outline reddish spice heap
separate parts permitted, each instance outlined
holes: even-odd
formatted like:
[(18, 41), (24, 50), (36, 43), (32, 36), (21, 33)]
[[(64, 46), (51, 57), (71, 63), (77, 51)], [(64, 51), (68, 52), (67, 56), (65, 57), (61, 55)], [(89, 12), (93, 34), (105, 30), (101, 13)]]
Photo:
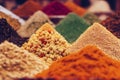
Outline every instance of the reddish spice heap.
[(65, 4), (65, 6), (69, 8), (70, 10), (74, 12), (80, 16), (84, 15), (86, 11), (85, 9), (70, 1), (67, 1)]
[(72, 54), (62, 58), (59, 60), (53, 63), (48, 70), (43, 71), (43, 72), (36, 75), (35, 77), (39, 78), (40, 77), (44, 78), (48, 77), (51, 78), (55, 78), (57, 80), (119, 80), (120, 78), (120, 62), (117, 61), (106, 55), (97, 47), (93, 45), (89, 45), (85, 47), (81, 50), (73, 53)]
[(71, 12), (68, 8), (61, 3), (57, 1), (55, 1), (49, 4), (41, 10), (44, 10), (42, 11), (49, 15), (66, 15), (70, 12)]
[(39, 10), (41, 10), (41, 8), (40, 4), (37, 4), (39, 3), (32, 1), (34, 0), (27, 0), (27, 2), (26, 2), (22, 5), (18, 7), (18, 8), (13, 11), (14, 13), (23, 18), (26, 19), (29, 17), (35, 12)]
[(115, 14), (114, 14), (102, 22), (100, 23), (103, 25), (112, 33), (117, 37), (120, 38), (120, 12), (119, 12)]

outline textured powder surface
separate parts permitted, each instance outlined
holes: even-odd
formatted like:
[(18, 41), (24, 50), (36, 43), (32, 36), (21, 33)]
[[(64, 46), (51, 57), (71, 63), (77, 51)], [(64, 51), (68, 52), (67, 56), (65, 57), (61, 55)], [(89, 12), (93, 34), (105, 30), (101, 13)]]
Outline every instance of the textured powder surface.
[(41, 73), (36, 75), (36, 77), (44, 77), (42, 78), (46, 77), (55, 78), (55, 80), (110, 80), (114, 79), (115, 80), (119, 80), (120, 78), (120, 62), (115, 60), (108, 56), (97, 47), (93, 45), (89, 45), (85, 47), (79, 51), (75, 52), (72, 53), (72, 54), (62, 58), (59, 60), (53, 63), (48, 70), (44, 71)]
[(53, 1), (53, 2), (49, 4), (42, 9), (43, 11), (44, 12), (48, 15), (66, 15), (70, 12), (71, 12), (68, 8), (58, 1)]
[(23, 37), (29, 37), (39, 28), (41, 28), (39, 27), (46, 23), (48, 23), (55, 27), (55, 26), (50, 20), (46, 14), (41, 11), (38, 11), (34, 13), (25, 23), (18, 31), (19, 35), (21, 35)]
[(75, 41), (89, 26), (90, 25), (86, 22), (85, 21), (84, 19), (80, 17), (76, 14), (75, 13), (71, 13), (69, 14), (62, 20), (58, 23), (59, 24), (55, 26), (57, 27), (55, 27), (58, 32), (65, 37), (67, 41), (71, 43)]
[(83, 8), (74, 3), (70, 1), (67, 1), (65, 4), (66, 8), (67, 7), (72, 11), (81, 16), (85, 14), (86, 10)]
[(5, 18), (10, 25), (15, 29), (13, 30), (18, 30), (19, 29), (21, 25), (18, 21), (17, 19), (13, 18), (6, 14), (2, 12), (0, 12), (0, 19), (3, 18)]
[(38, 73), (38, 72), (48, 68), (48, 66), (44, 61), (40, 60), (40, 58), (33, 54), (28, 52), (28, 51), (25, 50), (20, 48), (13, 44), (6, 41), (1, 44), (0, 45), (0, 80), (13, 80), (13, 78), (31, 77), (33, 77), (34, 74)]
[(41, 8), (40, 4), (37, 4), (39, 3), (32, 1), (34, 0), (27, 0), (26, 2), (13, 11), (14, 13), (21, 17), (25, 19), (29, 18), (33, 13), (39, 10), (41, 10)]
[(28, 41), (27, 43), (26, 41), (25, 45), (24, 43), (22, 47), (30, 52), (31, 52), (37, 55), (46, 61), (46, 62), (51, 63), (51, 62), (56, 60), (64, 56), (68, 55), (68, 53), (66, 53), (66, 49), (71, 45), (56, 31), (55, 30), (50, 24), (46, 23), (47, 24), (44, 24), (41, 28), (37, 30), (35, 34), (32, 35)]
[(85, 31), (78, 39), (79, 40), (75, 40), (77, 41), (73, 43), (72, 47), (71, 47), (66, 51), (71, 52), (72, 50), (72, 52), (84, 47), (86, 44), (94, 44), (98, 46), (106, 53), (110, 55), (116, 59), (120, 59), (120, 40), (116, 37), (110, 32), (108, 30), (98, 23), (95, 23)]
[(95, 22), (100, 22), (100, 21), (96, 15), (92, 13), (86, 13), (83, 17), (86, 21), (87, 23), (91, 25)]
[(110, 17), (100, 23), (103, 25), (111, 32), (117, 37), (120, 38), (120, 12), (119, 12), (115, 14), (114, 14)]
[(4, 41), (5, 40), (7, 40), (19, 46), (20, 46), (28, 39), (26, 38), (21, 38), (13, 28), (7, 23), (6, 19), (2, 19), (4, 18), (0, 19), (0, 43)]

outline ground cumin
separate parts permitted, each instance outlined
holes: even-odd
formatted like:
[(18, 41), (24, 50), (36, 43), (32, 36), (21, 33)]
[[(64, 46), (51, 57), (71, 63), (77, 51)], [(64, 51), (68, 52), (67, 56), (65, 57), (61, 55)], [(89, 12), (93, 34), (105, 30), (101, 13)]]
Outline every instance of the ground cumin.
[(38, 78), (40, 77), (44, 78), (48, 77), (51, 78), (55, 78), (55, 80), (119, 80), (120, 78), (120, 62), (115, 60), (108, 56), (103, 52), (96, 46), (92, 45), (89, 45), (80, 50), (76, 52), (71, 53), (71, 55), (69, 55), (65, 57), (64, 57), (57, 61), (52, 64), (48, 70), (43, 71), (43, 72), (36, 75), (34, 76)]
[(68, 52), (72, 52), (84, 47), (85, 45), (89, 44), (93, 44), (99, 46), (102, 50), (103, 51), (109, 55), (115, 58), (115, 59), (119, 59), (120, 61), (120, 53), (119, 55), (120, 51), (120, 40), (105, 28), (105, 27), (98, 23), (95, 23), (92, 25), (82, 34), (80, 36), (72, 45), (69, 49), (67, 49)]
[(12, 28), (13, 26), (14, 30), (16, 30), (17, 31), (20, 27), (21, 25), (17, 19), (13, 18), (10, 16), (2, 12), (0, 12), (0, 19), (3, 18), (5, 18), (7, 21), (11, 26)]
[(39, 4), (33, 0), (27, 0), (26, 2), (13, 11), (14, 13), (21, 17), (25, 19), (29, 18), (33, 13), (39, 10), (41, 10), (41, 8), (40, 4)]
[(49, 15), (66, 15), (70, 12), (71, 12), (68, 8), (58, 1), (54, 1), (52, 2), (46, 6), (42, 9), (44, 13), (45, 12), (47, 15), (51, 16)]
[(100, 23), (103, 25), (111, 32), (117, 37), (120, 38), (120, 12), (118, 12), (114, 14), (110, 16), (110, 17)]
[(85, 14), (86, 10), (83, 8), (74, 3), (70, 1), (67, 1), (65, 4), (66, 8), (67, 7), (72, 11), (81, 16)]

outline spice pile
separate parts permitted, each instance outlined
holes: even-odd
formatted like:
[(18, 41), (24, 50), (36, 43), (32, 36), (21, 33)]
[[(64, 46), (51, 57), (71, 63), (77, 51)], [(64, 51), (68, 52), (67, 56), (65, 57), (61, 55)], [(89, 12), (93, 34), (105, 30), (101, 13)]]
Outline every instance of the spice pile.
[(3, 18), (5, 18), (10, 25), (15, 29), (13, 30), (18, 30), (19, 29), (21, 25), (18, 21), (18, 20), (13, 18), (6, 14), (2, 12), (0, 12), (0, 19)]
[(18, 20), (20, 24), (24, 24), (24, 20), (18, 16), (16, 15), (12, 12), (0, 5), (0, 12), (2, 12), (6, 14), (7, 15), (8, 15), (13, 18)]
[(75, 41), (89, 26), (89, 23), (88, 25), (86, 21), (85, 23), (85, 20), (77, 15), (78, 14), (73, 13), (69, 13), (64, 19), (60, 21), (56, 27), (55, 27), (58, 32), (65, 37), (66, 40), (71, 43)]
[(91, 25), (95, 22), (100, 22), (100, 21), (96, 15), (92, 13), (86, 13), (83, 17), (86, 21), (87, 23)]
[(66, 15), (70, 12), (71, 12), (68, 8), (61, 3), (57, 1), (54, 1), (52, 2), (46, 6), (42, 9), (43, 11), (44, 12), (48, 15)]
[(120, 60), (120, 53), (119, 55), (120, 51), (120, 40), (117, 38), (103, 26), (98, 23), (95, 23), (90, 27), (80, 36), (76, 42), (73, 42), (75, 43), (71, 46), (73, 47), (71, 47), (66, 51), (71, 52), (72, 52), (82, 48), (86, 45), (89, 44), (93, 44), (99, 46), (103, 52), (104, 51), (105, 53), (109, 53), (107, 54), (113, 57), (113, 58), (118, 59)]
[(13, 78), (29, 77), (33, 77), (34, 74), (38, 73), (38, 72), (48, 68), (48, 66), (44, 61), (40, 60), (40, 58), (33, 54), (28, 52), (28, 51), (22, 49), (13, 44), (6, 41), (4, 43), (0, 44), (0, 80), (13, 80)]
[(115, 14), (113, 14), (113, 15), (102, 22), (100, 23), (103, 25), (111, 32), (117, 37), (120, 38), (120, 12), (119, 12)]
[(32, 0), (27, 0), (26, 2), (13, 11), (14, 13), (23, 18), (26, 19), (29, 17), (35, 12), (39, 10), (41, 10), (41, 6), (37, 3)]
[(49, 69), (44, 71), (41, 73), (36, 75), (36, 77), (41, 77), (45, 78), (47, 77), (52, 78), (56, 78), (52, 80), (110, 80), (114, 79), (115, 80), (119, 80), (120, 78), (120, 62), (112, 59), (112, 58), (108, 56), (97, 47), (93, 45), (89, 45), (85, 47), (81, 50), (73, 53), (70, 54), (72, 55), (69, 55), (65, 57), (64, 57), (57, 61), (52, 64)]
[(70, 9), (70, 10), (74, 12), (80, 16), (84, 15), (86, 11), (85, 9), (70, 1), (67, 1), (65, 4), (66, 7)]
[(19, 46), (20, 46), (28, 39), (24, 38), (21, 38), (13, 28), (7, 23), (6, 19), (2, 19), (4, 18), (0, 19), (0, 43), (1, 43), (5, 40), (7, 40), (14, 43), (15, 44)]
[(44, 24), (41, 28), (37, 30), (35, 34), (32, 35), (28, 41), (27, 43), (26, 41), (25, 45), (24, 43), (22, 47), (30, 52), (31, 52), (37, 55), (46, 61), (46, 62), (51, 64), (52, 62), (64, 56), (66, 56), (69, 54), (65, 52), (67, 51), (66, 50), (70, 45), (71, 44), (67, 43), (67, 41), (56, 31), (55, 30), (50, 24), (46, 23), (47, 24)]
[(26, 21), (24, 25), (22, 25), (20, 29), (18, 31), (19, 35), (21, 35), (23, 37), (30, 37), (34, 32), (35, 34), (35, 31), (43, 25), (43, 24), (48, 23), (52, 25), (53, 26), (55, 26), (50, 20), (46, 14), (41, 11), (38, 11), (36, 12)]

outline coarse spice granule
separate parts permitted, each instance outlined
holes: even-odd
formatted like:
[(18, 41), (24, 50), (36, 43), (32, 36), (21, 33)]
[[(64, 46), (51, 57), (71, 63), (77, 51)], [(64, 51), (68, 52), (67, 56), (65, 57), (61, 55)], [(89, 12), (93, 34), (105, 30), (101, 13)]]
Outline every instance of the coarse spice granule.
[(112, 33), (117, 37), (120, 38), (120, 11), (116, 13), (115, 13), (105, 20), (101, 22), (102, 26), (103, 24), (104, 26), (105, 27)]
[(55, 80), (119, 80), (120, 78), (120, 61), (115, 60), (110, 57), (111, 56), (105, 55), (108, 53), (105, 53), (96, 46), (94, 45), (87, 45), (87, 46), (79, 50), (80, 51), (73, 52), (69, 55), (60, 59), (52, 64), (49, 69), (46, 70), (41, 73), (40, 73), (36, 75), (35, 76), (35, 77), (40, 78), (40, 77), (43, 78), (49, 77), (50, 78), (55, 78)]
[(3, 18), (5, 18), (10, 25), (12, 26), (15, 31), (17, 31), (20, 27), (21, 25), (17, 19), (15, 19), (8, 15), (2, 12), (0, 12), (0, 19)]
[(21, 28), (17, 31), (20, 36), (25, 37), (30, 37), (34, 32), (35, 34), (35, 31), (39, 28), (41, 28), (39, 27), (46, 23), (48, 23), (52, 25), (54, 28), (55, 26), (50, 20), (46, 14), (39, 10), (40, 11), (35, 12), (25, 23), (25, 24), (21, 26)]
[(19, 46), (20, 46), (28, 39), (26, 38), (21, 38), (13, 28), (7, 23), (6, 19), (2, 19), (4, 18), (0, 19), (0, 43), (1, 43), (6, 40), (10, 41), (10, 42), (14, 43)]
[(28, 41), (29, 42), (27, 42), (24, 44), (23, 44), (22, 48), (26, 49), (24, 50), (28, 50), (28, 51), (33, 53), (37, 55), (41, 58), (45, 60), (46, 62), (51, 64), (54, 60), (55, 61), (60, 58), (64, 56), (67, 56), (68, 54), (67, 52), (66, 54), (66, 49), (71, 46), (70, 45), (56, 30), (49, 24), (47, 23), (45, 24), (37, 30), (35, 34), (32, 35)]
[(13, 44), (6, 41), (0, 44), (0, 80), (13, 80), (13, 78), (31, 77), (33, 77), (34, 74), (38, 73), (38, 72), (48, 68), (48, 64), (47, 64), (38, 57), (35, 55), (21, 48), (20, 48)]
[(52, 2), (43, 8), (42, 11), (46, 13), (46, 14), (50, 16), (53, 15), (66, 15), (72, 11), (70, 10), (63, 4), (58, 1), (54, 1)]
[(93, 44), (99, 46), (101, 49), (103, 51), (112, 57), (118, 60), (120, 60), (120, 53), (119, 55), (120, 51), (120, 40), (105, 28), (105, 27), (98, 23), (95, 23), (89, 27), (79, 38), (75, 41), (69, 49), (67, 49), (67, 52), (72, 52), (82, 48), (86, 46), (85, 45), (89, 44)]
[(74, 13), (69, 13), (66, 17), (57, 24), (55, 28), (60, 34), (64, 36), (66, 40), (70, 43), (72, 43), (86, 30), (89, 26), (89, 24), (82, 18), (78, 15)]

